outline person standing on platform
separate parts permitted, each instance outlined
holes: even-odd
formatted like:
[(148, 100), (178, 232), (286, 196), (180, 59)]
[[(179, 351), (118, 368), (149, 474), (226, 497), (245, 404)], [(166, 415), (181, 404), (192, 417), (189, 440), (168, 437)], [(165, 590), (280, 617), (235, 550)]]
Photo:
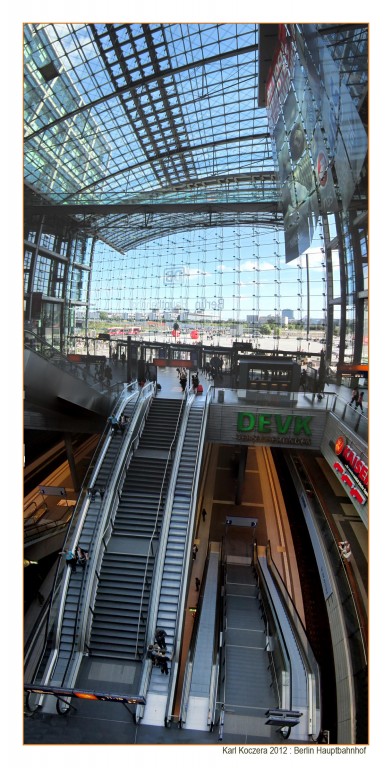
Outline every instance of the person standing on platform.
[(349, 404), (350, 406), (355, 402), (356, 406), (358, 404), (359, 394), (359, 392), (357, 388), (354, 388), (352, 392), (352, 396), (351, 400)]
[(200, 583), (201, 583), (199, 578), (197, 576), (195, 579), (195, 588), (198, 593), (200, 588)]
[(203, 522), (205, 522), (207, 513), (204, 507), (202, 510), (202, 516)]
[(187, 381), (187, 376), (185, 371), (181, 371), (180, 378), (180, 384), (183, 392), (185, 392)]
[(356, 410), (358, 405), (363, 413), (363, 402), (364, 392), (360, 392), (359, 396), (354, 409)]
[(198, 547), (194, 543), (192, 550), (192, 558), (194, 562), (196, 560), (196, 556), (198, 551)]

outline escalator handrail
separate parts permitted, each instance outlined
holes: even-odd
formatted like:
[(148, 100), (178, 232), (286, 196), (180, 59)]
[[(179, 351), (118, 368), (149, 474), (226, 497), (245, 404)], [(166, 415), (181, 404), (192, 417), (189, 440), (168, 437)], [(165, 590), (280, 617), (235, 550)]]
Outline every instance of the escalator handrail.
[[(367, 636), (363, 626), (355, 597), (347, 573), (346, 569), (341, 569), (342, 559), (337, 542), (329, 521), (324, 512), (323, 506), (319, 500), (317, 491), (306, 472), (307, 480), (312, 489), (312, 505), (316, 528), (319, 536), (322, 540), (323, 546), (328, 548), (329, 557), (336, 570), (340, 574), (338, 579), (334, 573), (334, 579), (338, 591), (342, 599), (347, 600), (347, 595), (342, 595), (344, 582), (354, 613), (358, 631), (360, 637), (361, 651), (363, 658), (363, 665), (367, 665), (368, 653)], [(290, 472), (294, 472), (302, 489), (304, 489), (304, 483), (296, 465), (291, 461), (291, 467)], [(322, 519), (323, 529), (320, 528), (320, 518)], [(330, 543), (328, 547), (328, 538)]]
[[(94, 534), (94, 543), (99, 541), (99, 546), (95, 546), (95, 553), (92, 560), (90, 573), (86, 588), (86, 596), (81, 608), (81, 624), (79, 636), (74, 638), (73, 650), (79, 650), (79, 657), (75, 661), (70, 673), (72, 677), (70, 684), (74, 684), (80, 661), (80, 653), (85, 649), (89, 611), (95, 598), (94, 584), (96, 580), (96, 572), (97, 566), (105, 547), (104, 541), (114, 504), (118, 504), (118, 492), (131, 456), (135, 442), (139, 439), (141, 431), (144, 427), (144, 418), (140, 424), (140, 413), (144, 412), (143, 405), (149, 406), (152, 401), (152, 396), (155, 391), (155, 385), (151, 383), (141, 390), (137, 399), (138, 404), (136, 408), (130, 425), (125, 434), (127, 439), (122, 443), (112, 470), (111, 481), (107, 490), (106, 508), (101, 519), (97, 518)], [(96, 530), (99, 522), (99, 530)]]
[[(65, 569), (70, 570), (61, 556), (56, 569), (51, 592), (43, 642), (43, 648), (33, 674), (33, 681), (37, 676), (47, 646), (51, 624), (55, 629), (55, 639), (51, 654), (54, 660), (57, 653), (65, 601), (69, 578), (69, 574)], [(75, 549), (79, 538), (88, 507), (88, 500), (86, 496), (87, 489), (94, 478), (98, 474), (109, 444), (108, 438), (110, 427), (107, 423), (103, 432), (85, 477), (78, 500), (68, 525), (68, 532), (63, 544), (63, 550)], [(138, 401), (142, 394), (135, 389), (133, 383), (120, 394), (114, 411), (122, 408), (125, 402), (137, 394)], [(56, 604), (58, 599), (60, 603)]]
[[(151, 556), (153, 556), (153, 540), (156, 533), (161, 505), (169, 464), (171, 460), (173, 448), (179, 438), (179, 435), (182, 434), (181, 430), (185, 399), (183, 397), (176, 424), (174, 435), (168, 451), (168, 456), (166, 462), (156, 513), (154, 524), (154, 528), (149, 541), (143, 581), (142, 591), (140, 604), (135, 647), (135, 653), (137, 653), (142, 616), (142, 609), (143, 601), (147, 580), (148, 569)], [(163, 563), (161, 543), (159, 541), (158, 556), (155, 566), (155, 573), (158, 568), (163, 568)], [(165, 504), (165, 508), (163, 518), (165, 520), (168, 508), (168, 499)], [(178, 445), (175, 454), (175, 462), (179, 452)], [(154, 584), (156, 577), (154, 575)], [(168, 488), (171, 489), (171, 484)], [(172, 467), (172, 474), (174, 468)], [(142, 650), (145, 652), (146, 648)]]
[[(176, 663), (175, 669), (178, 671), (178, 660), (180, 656), (182, 638), (182, 634), (185, 612), (185, 605), (187, 597), (188, 574), (191, 567), (191, 551), (193, 540), (193, 529), (197, 500), (195, 492), (196, 485), (199, 481), (202, 458), (204, 441), (207, 423), (209, 405), (213, 396), (214, 388), (212, 385), (207, 390), (197, 448), (195, 455), (197, 458), (190, 493), (191, 502), (183, 561), (183, 575), (177, 609), (176, 627), (174, 638), (174, 644), (172, 656), (172, 661)], [(177, 674), (171, 673), (169, 684), (169, 692), (166, 707), (165, 720), (171, 721), (173, 703), (177, 684)]]
[(192, 393), (187, 396), (184, 408), (184, 412), (178, 436), (167, 495), (164, 515), (159, 545), (159, 551), (157, 559), (156, 570), (154, 581), (153, 597), (150, 606), (147, 630), (147, 635), (152, 639), (156, 624), (160, 595), (160, 590), (163, 572), (168, 537), (170, 529), (171, 516), (177, 480), (178, 472), (181, 463), (181, 459), (191, 406), (195, 395)]
[[(300, 636), (296, 623), (293, 619), (292, 611), (291, 607), (286, 599), (286, 591), (281, 589), (281, 585), (274, 575), (274, 570), (267, 558), (263, 558), (263, 561), (275, 587), (279, 596), (280, 604), (283, 609), (288, 629), (298, 651), (298, 655), (301, 660), (304, 676), (306, 681), (305, 686), (308, 696), (310, 675), (313, 677), (315, 686), (319, 688), (320, 679), (318, 667), (317, 663), (314, 658), (310, 658)], [(293, 697), (298, 693), (292, 689), (294, 677), (292, 667), (293, 661), (286, 640), (287, 634), (282, 626), (262, 568), (256, 557), (255, 562), (255, 566), (259, 587), (263, 586), (263, 591), (267, 595), (269, 610), (271, 611), (282, 649), (284, 648), (286, 655), (290, 672), (290, 706), (293, 706)], [(267, 549), (267, 553), (270, 548), (270, 542), (268, 542)], [(319, 701), (320, 697), (318, 692), (317, 699)], [(295, 606), (292, 606), (295, 613), (296, 611)], [(299, 615), (298, 622), (301, 622)]]
[[(79, 380), (85, 380), (79, 368), (71, 361), (67, 357), (61, 350), (55, 347), (37, 334), (29, 330), (25, 329), (24, 332), (24, 348), (29, 352), (36, 354), (45, 359), (45, 361), (58, 368), (60, 367), (58, 358), (60, 358), (62, 364), (66, 365), (66, 372)], [(26, 340), (26, 337), (33, 339), (41, 350), (30, 346)], [(94, 385), (98, 384), (92, 374), (86, 371), (85, 375)], [(47, 356), (42, 350), (50, 351), (52, 355), (52, 359)]]

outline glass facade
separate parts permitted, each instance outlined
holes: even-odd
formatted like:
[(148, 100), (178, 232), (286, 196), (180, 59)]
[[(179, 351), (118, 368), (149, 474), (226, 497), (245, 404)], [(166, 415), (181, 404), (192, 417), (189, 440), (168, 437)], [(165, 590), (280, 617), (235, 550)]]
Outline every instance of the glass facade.
[[(25, 243), (24, 290), (26, 323), (50, 336), (64, 351), (75, 326), (75, 312), (88, 325), (88, 312), (140, 314), (192, 313), (212, 322), (218, 337), (230, 323), (237, 339), (242, 336), (247, 315), (254, 318), (250, 334), (258, 341), (261, 323), (269, 323), (278, 347), (284, 348), (284, 312), (288, 311), (297, 329), (298, 350), (306, 350), (311, 324), (319, 325), (328, 363), (339, 374), (339, 364), (367, 360), (367, 136), (367, 25), (280, 24), (276, 39), (274, 64), (265, 106), (260, 106), (260, 58), (270, 25), (245, 24), (24, 24), (25, 106)], [(297, 122), (305, 132), (305, 149), (297, 155), (290, 137)], [(293, 213), (288, 210), (285, 190), (291, 182), (295, 191)], [(295, 245), (286, 227), (294, 216)], [(308, 190), (303, 201), (300, 194), (302, 181)]]

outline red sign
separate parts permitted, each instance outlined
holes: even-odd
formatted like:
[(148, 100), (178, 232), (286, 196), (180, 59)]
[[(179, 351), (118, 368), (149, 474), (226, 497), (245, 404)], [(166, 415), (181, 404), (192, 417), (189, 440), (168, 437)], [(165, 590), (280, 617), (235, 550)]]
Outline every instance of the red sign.
[(343, 436), (339, 436), (335, 443), (335, 452), (339, 459), (333, 463), (333, 468), (340, 477), (341, 483), (347, 485), (350, 490), (349, 493), (359, 504), (365, 504), (368, 496), (368, 466), (355, 452), (347, 443)]
[(335, 453), (341, 456), (358, 477), (365, 486), (368, 487), (368, 467), (364, 461), (360, 458), (348, 444), (346, 444), (345, 438), (339, 437), (335, 444)]

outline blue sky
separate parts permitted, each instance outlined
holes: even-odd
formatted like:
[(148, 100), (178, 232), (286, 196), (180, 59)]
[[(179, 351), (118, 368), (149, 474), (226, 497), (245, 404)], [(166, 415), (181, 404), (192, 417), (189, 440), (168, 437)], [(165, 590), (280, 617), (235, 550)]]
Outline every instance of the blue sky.
[[(286, 266), (283, 233), (269, 229), (239, 227), (191, 231), (171, 235), (144, 244), (124, 256), (98, 243), (94, 259), (91, 300), (92, 308), (111, 312), (149, 310), (155, 307), (162, 310), (178, 305), (192, 312), (203, 308), (218, 320), (245, 319), (248, 314), (266, 315), (292, 308), (296, 319), (307, 313), (306, 257), (302, 256)], [(320, 241), (317, 234), (308, 253), (309, 271), (310, 317), (322, 318), (325, 305), (325, 273)]]

